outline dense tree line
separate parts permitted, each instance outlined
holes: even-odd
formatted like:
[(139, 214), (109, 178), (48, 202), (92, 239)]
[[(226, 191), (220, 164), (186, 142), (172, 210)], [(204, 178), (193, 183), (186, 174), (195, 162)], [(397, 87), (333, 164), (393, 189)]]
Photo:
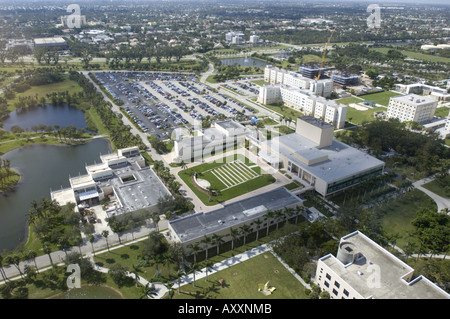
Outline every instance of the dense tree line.
[(76, 81), (83, 89), (84, 95), (91, 105), (96, 111), (100, 117), (103, 123), (108, 130), (111, 141), (116, 148), (123, 148), (133, 146), (138, 146), (142, 150), (147, 148), (140, 137), (131, 133), (130, 127), (124, 124), (121, 118), (120, 118), (112, 111), (110, 103), (105, 101), (101, 93), (97, 91), (94, 85), (80, 73), (76, 72), (70, 72), (70, 79)]
[(396, 120), (392, 119), (387, 121), (379, 120), (366, 123), (354, 129), (342, 134), (337, 133), (337, 137), (347, 144), (352, 144), (362, 148), (367, 147), (371, 153), (378, 156), (392, 151), (396, 153), (390, 157), (396, 164), (412, 166), (419, 172), (423, 172), (427, 175), (434, 173), (439, 172), (444, 168), (448, 168), (450, 163), (450, 150), (444, 145), (442, 140), (434, 134), (423, 134), (411, 131), (406, 128), (406, 124)]

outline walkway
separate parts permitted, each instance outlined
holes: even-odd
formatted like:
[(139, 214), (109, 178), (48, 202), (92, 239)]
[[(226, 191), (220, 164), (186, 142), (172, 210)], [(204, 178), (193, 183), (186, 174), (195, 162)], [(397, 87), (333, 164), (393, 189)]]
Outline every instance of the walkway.
[(430, 197), (436, 202), (437, 206), (438, 212), (446, 208), (450, 208), (450, 200), (442, 197), (436, 194), (422, 186), (423, 185), (434, 180), (434, 176), (431, 176), (418, 181), (417, 181), (413, 183), (413, 186), (426, 194)]

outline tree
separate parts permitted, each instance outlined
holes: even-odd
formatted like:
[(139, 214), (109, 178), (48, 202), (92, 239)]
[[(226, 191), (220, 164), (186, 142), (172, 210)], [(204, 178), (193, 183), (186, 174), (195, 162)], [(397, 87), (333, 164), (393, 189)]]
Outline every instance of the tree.
[(266, 236), (268, 236), (270, 224), (270, 220), (275, 216), (275, 214), (272, 210), (268, 210), (265, 215), (264, 215), (267, 220), (267, 227)]
[(205, 235), (204, 236), (204, 237), (201, 241), (204, 245), (206, 256), (206, 261), (208, 258), (208, 251), (209, 245), (212, 241), (211, 237), (209, 237)]
[(199, 244), (199, 242), (194, 242), (196, 243), (191, 244), (191, 248), (194, 256), (194, 263), (196, 263), (196, 258), (197, 254), (200, 249)]
[(109, 246), (108, 239), (107, 239), (109, 235), (109, 231), (108, 230), (104, 230), (103, 232), (102, 230), (102, 235), (105, 239), (107, 244), (108, 253), (109, 251)]
[(216, 243), (217, 249), (217, 255), (219, 255), (220, 245), (223, 241), (223, 237), (222, 235), (214, 234), (212, 236), (212, 240)]
[(7, 279), (8, 279), (4, 270), (3, 265), (3, 256), (0, 255), (0, 272), (2, 276), (4, 282), (5, 280), (5, 283)]
[(140, 299), (148, 299), (149, 297), (156, 296), (157, 294), (156, 289), (153, 284), (148, 283), (144, 286), (142, 286), (141, 290)]
[(110, 268), (108, 272), (108, 273), (112, 279), (119, 287), (123, 286), (126, 282), (128, 278), (127, 277), (127, 269), (121, 265), (117, 263), (114, 263)]
[(37, 253), (34, 251), (29, 251), (27, 255), (27, 258), (32, 259), (33, 259), (35, 266), (37, 274), (38, 272), (39, 274), (38, 267), (36, 261)]
[(200, 270), (201, 269), (199, 264), (195, 263), (194, 262), (191, 266), (190, 272), (193, 274), (193, 286), (196, 287), (196, 281), (195, 276), (196, 272)]
[(231, 227), (230, 230), (230, 236), (232, 240), (232, 250), (234, 250), (234, 242), (238, 237), (238, 229), (235, 229)]
[(241, 234), (243, 234), (244, 240), (244, 247), (246, 244), (246, 237), (250, 231), (250, 226), (249, 226), (246, 224), (245, 224), (239, 228), (241, 230)]

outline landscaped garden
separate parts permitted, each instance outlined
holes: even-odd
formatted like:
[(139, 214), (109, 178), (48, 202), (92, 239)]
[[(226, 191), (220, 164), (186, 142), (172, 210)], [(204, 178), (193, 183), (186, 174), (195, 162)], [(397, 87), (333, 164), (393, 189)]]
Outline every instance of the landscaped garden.
[(202, 201), (205, 205), (214, 205), (257, 189), (268, 185), (275, 182), (275, 178), (269, 174), (267, 174), (257, 165), (251, 162), (243, 156), (238, 155), (234, 155), (212, 162), (202, 164), (183, 170), (178, 173), (180, 177)]

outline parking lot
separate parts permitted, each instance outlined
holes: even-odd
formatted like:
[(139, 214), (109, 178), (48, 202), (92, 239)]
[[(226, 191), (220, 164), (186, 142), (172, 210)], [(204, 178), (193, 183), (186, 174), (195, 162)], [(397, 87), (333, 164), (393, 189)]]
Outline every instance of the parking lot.
[(210, 88), (196, 81), (195, 75), (189, 74), (156, 73), (142, 72), (99, 72), (94, 75), (110, 94), (114, 98), (123, 102), (122, 109), (143, 132), (165, 139), (170, 137), (172, 130), (181, 126), (189, 127), (193, 125), (195, 120), (202, 120), (206, 119), (213, 120), (219, 118), (233, 118), (237, 116), (247, 121), (255, 111), (226, 95), (226, 92), (215, 92)]

